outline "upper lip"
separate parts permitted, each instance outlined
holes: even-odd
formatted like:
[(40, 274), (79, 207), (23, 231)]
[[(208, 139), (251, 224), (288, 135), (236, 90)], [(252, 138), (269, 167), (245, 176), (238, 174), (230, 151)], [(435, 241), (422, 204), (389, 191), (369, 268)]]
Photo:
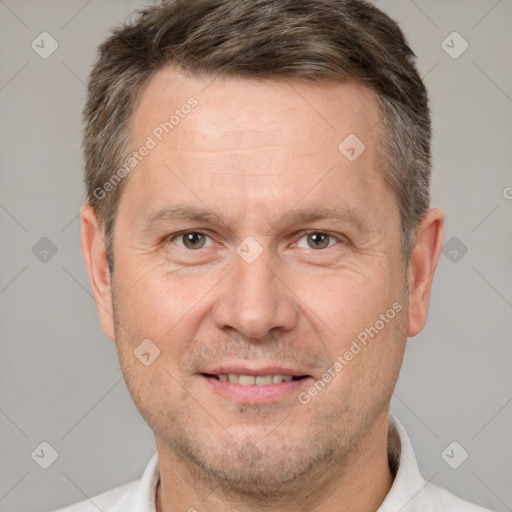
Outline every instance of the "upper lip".
[(281, 375), (288, 375), (300, 377), (301, 376), (310, 376), (308, 372), (301, 369), (294, 368), (276, 365), (270, 365), (257, 367), (253, 366), (250, 367), (236, 364), (228, 364), (224, 365), (213, 366), (201, 371), (200, 373), (213, 375), (226, 374), (238, 374), (256, 376), (263, 376), (276, 374)]

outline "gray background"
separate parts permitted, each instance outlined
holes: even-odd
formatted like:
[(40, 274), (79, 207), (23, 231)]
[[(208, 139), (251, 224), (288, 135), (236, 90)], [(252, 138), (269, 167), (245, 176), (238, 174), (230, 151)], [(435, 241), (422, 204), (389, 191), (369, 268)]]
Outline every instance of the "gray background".
[[(1, 138), (0, 219), (0, 329), (2, 348), (0, 360), (0, 511), (43, 511), (80, 500), (139, 477), (155, 448), (152, 434), (134, 407), (122, 381), (115, 348), (100, 330), (80, 249), (78, 211), (83, 199), (80, 146), (80, 113), (85, 97), (85, 82), (98, 46), (110, 28), (123, 20), (140, 2), (124, 0), (50, 0), (0, 0), (2, 65), (0, 71)], [(512, 510), (512, 360), (511, 329), (512, 290), (511, 253), (512, 185), (511, 160), (512, 103), (511, 74), (512, 39), (509, 34), (512, 8), (511, 0), (433, 1), (392, 0), (376, 3), (399, 22), (418, 57), (418, 65), (430, 92), (435, 133), (433, 203), (446, 213), (445, 243), (454, 238), (441, 257), (434, 286), (430, 316), (426, 329), (410, 341), (392, 408), (409, 432), (425, 477), (465, 498), (498, 511)], [(44, 471), (30, 456), (43, 440), (51, 444), (60, 456)], [(48, 31), (60, 47), (44, 60), (30, 46), (42, 31)], [(455, 30), (469, 43), (468, 49), (455, 59), (444, 50), (441, 43)], [(41, 261), (31, 250), (42, 237), (48, 237), (58, 250)], [(455, 470), (440, 455), (453, 440), (460, 444), (450, 453), (452, 465), (467, 451), (470, 457)], [(451, 37), (447, 41), (452, 53), (460, 51), (462, 40)]]

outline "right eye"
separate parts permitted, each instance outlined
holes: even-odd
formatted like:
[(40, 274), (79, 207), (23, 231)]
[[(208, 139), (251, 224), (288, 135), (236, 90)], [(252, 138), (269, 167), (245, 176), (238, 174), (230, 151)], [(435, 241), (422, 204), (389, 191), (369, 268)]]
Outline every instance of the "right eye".
[(196, 250), (201, 249), (208, 246), (206, 244), (209, 237), (204, 233), (197, 231), (189, 231), (187, 232), (183, 232), (172, 236), (169, 240), (175, 243), (180, 247), (186, 249), (192, 250)]

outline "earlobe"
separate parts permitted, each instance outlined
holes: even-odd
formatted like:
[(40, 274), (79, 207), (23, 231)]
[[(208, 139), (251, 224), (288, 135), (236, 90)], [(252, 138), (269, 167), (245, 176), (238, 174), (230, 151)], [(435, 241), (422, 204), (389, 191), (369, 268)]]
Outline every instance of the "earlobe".
[(81, 210), (81, 240), (82, 250), (88, 272), (93, 295), (95, 299), (101, 324), (105, 333), (110, 339), (114, 341), (114, 328), (110, 274), (108, 264), (108, 258), (104, 243), (102, 231), (95, 212), (91, 205), (85, 203)]
[(433, 278), (438, 262), (442, 246), (444, 218), (443, 214), (438, 208), (433, 208), (426, 211), (418, 227), (414, 246), (408, 271), (409, 285), (408, 330), (407, 336), (412, 337), (419, 333), (423, 328), (426, 322), (430, 300)]

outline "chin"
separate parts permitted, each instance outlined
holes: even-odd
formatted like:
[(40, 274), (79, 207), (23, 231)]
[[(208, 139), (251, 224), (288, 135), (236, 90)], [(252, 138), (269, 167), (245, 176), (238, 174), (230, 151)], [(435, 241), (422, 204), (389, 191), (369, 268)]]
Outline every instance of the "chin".
[(318, 472), (322, 473), (333, 461), (335, 457), (332, 445), (324, 445), (317, 439), (312, 441), (307, 435), (291, 438), (287, 432), (280, 434), (276, 431), (269, 435), (265, 434), (258, 436), (254, 435), (242, 437), (236, 436), (219, 440), (208, 439), (203, 436), (191, 436), (186, 439), (166, 438), (165, 444), (189, 467), (194, 478), (202, 480), (213, 488), (221, 489), (226, 496), (242, 496), (272, 499), (296, 496), (308, 481)]

